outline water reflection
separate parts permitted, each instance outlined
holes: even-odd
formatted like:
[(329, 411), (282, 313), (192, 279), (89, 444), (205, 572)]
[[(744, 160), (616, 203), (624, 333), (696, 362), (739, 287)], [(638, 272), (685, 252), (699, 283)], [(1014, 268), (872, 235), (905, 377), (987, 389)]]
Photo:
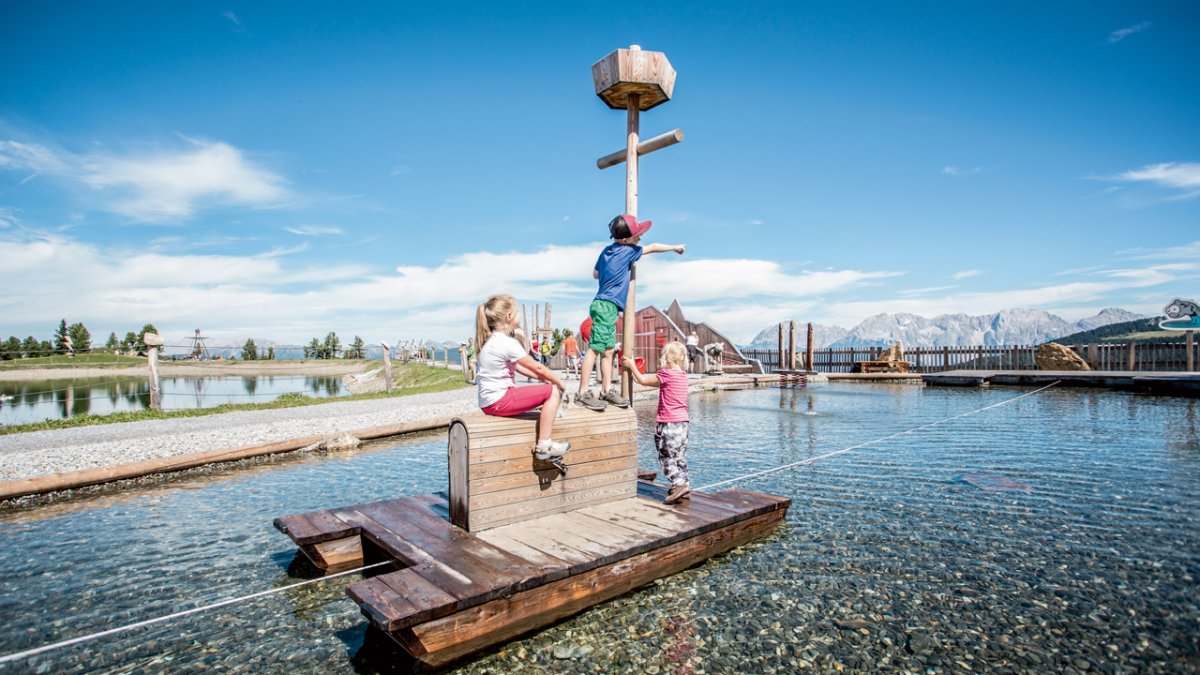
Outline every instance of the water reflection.
[[(145, 378), (121, 377), (11, 382), (0, 382), (0, 425), (36, 422), (48, 419), (62, 419), (91, 414), (104, 415), (116, 412), (137, 411), (149, 408), (149, 384)], [(258, 403), (271, 401), (283, 394), (298, 393), (317, 398), (335, 397), (343, 394), (341, 379), (335, 376), (256, 377), (250, 376), (225, 377), (169, 377), (159, 380), (163, 410), (208, 408), (230, 403)]]

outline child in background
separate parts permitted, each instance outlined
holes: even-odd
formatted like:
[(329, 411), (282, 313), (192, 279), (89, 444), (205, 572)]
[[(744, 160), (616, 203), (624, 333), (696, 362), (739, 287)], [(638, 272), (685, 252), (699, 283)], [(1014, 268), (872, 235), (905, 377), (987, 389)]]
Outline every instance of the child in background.
[[(477, 310), (476, 329), (476, 344), (480, 344), (476, 377), (478, 404), (484, 414), (499, 416), (514, 416), (541, 406), (538, 428), (538, 438), (533, 453), (537, 460), (560, 459), (570, 448), (569, 442), (552, 441), (552, 429), (561, 401), (561, 392), (565, 390), (565, 384), (555, 373), (531, 357), (526, 351), (522, 343), (510, 335), (519, 330), (516, 299), (506, 294), (491, 295)], [(548, 382), (548, 384), (517, 387), (514, 382), (516, 372)]]
[[(621, 407), (627, 407), (631, 404), (614, 388), (609, 388), (612, 377), (613, 356), (616, 342), (616, 326), (618, 315), (624, 310), (629, 288), (631, 266), (644, 254), (672, 251), (682, 255), (686, 245), (649, 244), (644, 248), (638, 245), (643, 234), (651, 228), (651, 221), (638, 222), (633, 215), (624, 214), (614, 218), (609, 224), (610, 236), (615, 240), (600, 253), (592, 274), (599, 282), (599, 290), (589, 308), (589, 315), (593, 322), (587, 351), (582, 360), (580, 384), (576, 401), (589, 409), (600, 411), (606, 409), (606, 402)], [(598, 355), (600, 359), (599, 397), (587, 387)]]
[(681, 500), (690, 498), (690, 489), (686, 455), (689, 432), (688, 396), (687, 353), (684, 346), (676, 341), (664, 345), (656, 374), (644, 375), (636, 369), (634, 360), (628, 357), (622, 358), (622, 365), (629, 370), (631, 376), (638, 384), (659, 388), (659, 399), (656, 420), (655, 442), (664, 476), (672, 483), (664, 504), (674, 504)]

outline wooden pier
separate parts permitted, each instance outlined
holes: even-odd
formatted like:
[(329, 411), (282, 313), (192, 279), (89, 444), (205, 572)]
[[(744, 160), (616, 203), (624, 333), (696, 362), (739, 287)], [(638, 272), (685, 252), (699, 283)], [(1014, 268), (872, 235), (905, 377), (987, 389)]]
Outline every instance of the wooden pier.
[(416, 661), (438, 667), (575, 614), (587, 608), (687, 568), (769, 532), (785, 518), (791, 499), (741, 490), (699, 494), (674, 505), (662, 505), (667, 487), (640, 479), (636, 464), (636, 417), (633, 411), (611, 408), (603, 414), (575, 408), (555, 424), (555, 436), (571, 441), (566, 474), (531, 457), (537, 418), (463, 417), (452, 422), (449, 435), (449, 491), (283, 516), (274, 521), (319, 568), (335, 571), (383, 562), (393, 563), (366, 572), (378, 572), (346, 589), (371, 624), (398, 642)]
[(1057, 381), (1064, 386), (1110, 388), (1158, 394), (1189, 396), (1200, 396), (1200, 374), (1181, 372), (1109, 371), (1054, 371), (1032, 370), (956, 370), (920, 375), (924, 383), (931, 386), (961, 386), (974, 387), (991, 385), (1044, 386)]

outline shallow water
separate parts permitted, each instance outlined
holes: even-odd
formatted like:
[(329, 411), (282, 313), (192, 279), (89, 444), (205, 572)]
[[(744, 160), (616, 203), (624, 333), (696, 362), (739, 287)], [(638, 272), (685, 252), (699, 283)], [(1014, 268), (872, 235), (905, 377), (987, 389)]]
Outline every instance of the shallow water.
[[(149, 381), (143, 377), (93, 378), (0, 382), (0, 425), (18, 424), (75, 417), (89, 414), (102, 415), (118, 412), (145, 410), (149, 408)], [(234, 377), (160, 377), (160, 393), (163, 410), (207, 408), (233, 403), (261, 403), (271, 401), (284, 394), (297, 393), (316, 398), (334, 397), (344, 393), (340, 377), (328, 376), (238, 376)]]
[[(462, 672), (793, 672), (797, 670), (1188, 672), (1200, 666), (1200, 621), (1195, 580), (1200, 571), (1200, 401), (1091, 390), (1052, 389), (988, 410), (932, 424), (1031, 392), (1027, 389), (956, 390), (853, 384), (693, 395), (690, 461), (694, 488), (889, 437), (888, 439), (736, 486), (790, 496), (794, 501), (784, 526), (770, 536), (461, 665)], [(445, 489), (445, 436), (432, 434), (350, 454), (300, 456), (253, 462), (18, 508), (0, 513), (0, 539), (8, 566), (0, 582), (0, 655), (309, 578), (287, 539), (270, 526), (276, 515)], [(373, 634), (344, 590), (352, 575), (1, 665), (15, 672), (193, 672), (212, 669), (246, 672), (385, 672), (395, 668), (397, 652)], [(641, 466), (654, 467), (652, 404), (641, 409)]]

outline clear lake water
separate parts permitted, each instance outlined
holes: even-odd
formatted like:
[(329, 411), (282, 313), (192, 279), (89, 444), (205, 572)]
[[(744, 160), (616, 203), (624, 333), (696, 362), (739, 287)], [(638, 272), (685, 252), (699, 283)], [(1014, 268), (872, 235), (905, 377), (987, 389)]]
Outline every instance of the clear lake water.
[[(150, 391), (147, 377), (112, 377), (0, 382), (0, 426), (70, 418), (89, 414), (96, 415), (144, 410), (149, 408)], [(314, 398), (335, 397), (346, 393), (339, 376), (224, 376), (220, 377), (160, 377), (160, 393), (163, 411), (215, 407), (225, 404), (269, 402), (284, 394), (297, 393)]]
[[(689, 457), (693, 488), (852, 447), (841, 454), (733, 486), (792, 497), (786, 522), (772, 534), (459, 665), (462, 673), (622, 672), (638, 673), (949, 672), (1175, 673), (1200, 671), (1200, 400), (1057, 387), (973, 414), (966, 414), (1031, 392), (1020, 388), (944, 389), (906, 385), (836, 384), (817, 387), (692, 394)], [(384, 442), (350, 453), (279, 456), (9, 504), (0, 513), (0, 545), (6, 554), (0, 581), (0, 656), (311, 578), (314, 572), (270, 523), (279, 515), (441, 490), (447, 485), (444, 432)], [(0, 672), (42, 673), (123, 672), (371, 673), (408, 670), (398, 651), (372, 630), (344, 591), (357, 574), (0, 664)], [(652, 441), (654, 403), (639, 404), (641, 467), (658, 469)]]

